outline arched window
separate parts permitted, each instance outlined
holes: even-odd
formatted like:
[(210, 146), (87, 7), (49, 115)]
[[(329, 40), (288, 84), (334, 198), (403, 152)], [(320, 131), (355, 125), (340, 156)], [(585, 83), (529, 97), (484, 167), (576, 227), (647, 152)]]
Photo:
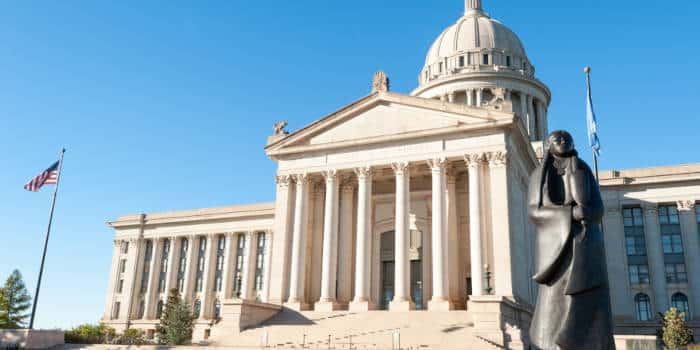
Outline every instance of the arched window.
[(195, 318), (199, 318), (200, 317), (201, 309), (201, 300), (197, 299), (196, 301), (195, 299), (193, 310), (193, 315)]
[(158, 300), (156, 316), (159, 320), (162, 316), (163, 312), (164, 304), (162, 300)]
[(635, 302), (636, 316), (637, 320), (642, 321), (647, 321), (651, 320), (652, 315), (651, 314), (651, 307), (650, 298), (646, 294), (640, 293), (635, 296)]
[(684, 319), (687, 320), (689, 319), (689, 308), (687, 296), (682, 293), (675, 293), (672, 297), (672, 307), (676, 308), (678, 311), (684, 314)]
[(216, 300), (214, 304), (214, 311), (213, 309), (214, 318), (217, 319), (220, 317), (221, 313), (221, 304), (219, 300)]

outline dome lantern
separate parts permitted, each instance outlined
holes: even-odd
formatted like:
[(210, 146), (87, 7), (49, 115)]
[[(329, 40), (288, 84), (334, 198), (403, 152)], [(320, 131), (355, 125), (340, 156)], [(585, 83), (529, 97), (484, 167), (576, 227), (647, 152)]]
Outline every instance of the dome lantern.
[(483, 12), (482, 7), (482, 0), (465, 0), (465, 14), (470, 15), (468, 14), (481, 13)]

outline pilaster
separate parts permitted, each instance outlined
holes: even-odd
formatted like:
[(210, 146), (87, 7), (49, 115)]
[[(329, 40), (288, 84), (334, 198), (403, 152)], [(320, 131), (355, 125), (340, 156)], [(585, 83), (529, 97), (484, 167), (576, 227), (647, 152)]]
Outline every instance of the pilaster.
[(680, 221), (683, 239), (683, 243), (685, 254), (686, 265), (690, 295), (689, 296), (690, 317), (694, 319), (700, 319), (700, 237), (698, 231), (698, 224), (696, 216), (697, 209), (695, 200), (682, 200), (677, 203), (680, 216)]
[(660, 312), (665, 312), (669, 307), (669, 300), (666, 288), (667, 286), (665, 272), (665, 268), (658, 215), (658, 205), (653, 203), (643, 205), (644, 215), (644, 223), (646, 235), (646, 240), (648, 252), (649, 264), (652, 286), (654, 293), (654, 301), (655, 309), (653, 314)]

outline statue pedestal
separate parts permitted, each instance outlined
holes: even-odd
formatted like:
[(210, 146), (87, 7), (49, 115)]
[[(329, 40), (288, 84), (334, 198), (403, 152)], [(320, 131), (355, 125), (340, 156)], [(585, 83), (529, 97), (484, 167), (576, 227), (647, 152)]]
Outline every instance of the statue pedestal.
[(529, 344), (529, 326), (531, 321), (532, 315), (531, 307), (517, 302), (511, 297), (488, 295), (484, 296), (470, 296), (467, 308), (468, 312), (473, 316), (474, 328), (474, 335), (481, 341), (510, 349), (519, 350), (527, 349)]

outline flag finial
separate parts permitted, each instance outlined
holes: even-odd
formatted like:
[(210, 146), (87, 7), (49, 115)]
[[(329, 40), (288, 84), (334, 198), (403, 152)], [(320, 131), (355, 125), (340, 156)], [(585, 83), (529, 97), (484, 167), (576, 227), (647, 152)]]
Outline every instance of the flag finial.
[(586, 74), (590, 74), (591, 70), (592, 69), (588, 66), (584, 67), (584, 73)]
[(465, 13), (469, 14), (470, 13), (479, 13), (483, 11), (482, 8), (482, 0), (465, 0)]

